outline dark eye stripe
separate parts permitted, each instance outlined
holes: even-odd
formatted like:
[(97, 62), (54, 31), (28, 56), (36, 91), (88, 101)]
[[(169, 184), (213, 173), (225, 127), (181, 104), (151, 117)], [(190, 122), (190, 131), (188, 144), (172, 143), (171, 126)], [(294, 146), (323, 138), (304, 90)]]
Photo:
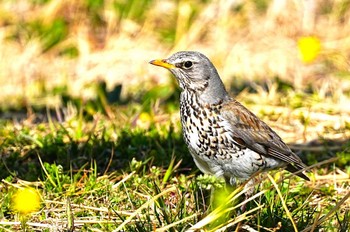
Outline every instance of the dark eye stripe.
[(181, 63), (177, 63), (174, 65), (178, 68), (182, 68), (183, 66), (183, 64)]

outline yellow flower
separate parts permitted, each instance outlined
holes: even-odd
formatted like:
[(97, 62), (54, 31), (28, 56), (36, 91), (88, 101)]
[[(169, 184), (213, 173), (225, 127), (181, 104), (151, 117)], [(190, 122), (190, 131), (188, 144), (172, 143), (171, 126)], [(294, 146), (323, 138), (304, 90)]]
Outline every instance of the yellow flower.
[(22, 215), (26, 215), (33, 212), (37, 212), (40, 208), (40, 196), (37, 190), (36, 190), (32, 188), (22, 188), (24, 189), (19, 189), (14, 195), (12, 199), (12, 207), (13, 211), (20, 213)]
[(299, 38), (297, 44), (299, 52), (299, 56), (302, 62), (305, 63), (310, 63), (314, 61), (317, 57), (319, 54), (321, 50), (321, 44), (320, 40), (316, 37), (312, 36), (305, 36), (307, 37), (303, 37)]

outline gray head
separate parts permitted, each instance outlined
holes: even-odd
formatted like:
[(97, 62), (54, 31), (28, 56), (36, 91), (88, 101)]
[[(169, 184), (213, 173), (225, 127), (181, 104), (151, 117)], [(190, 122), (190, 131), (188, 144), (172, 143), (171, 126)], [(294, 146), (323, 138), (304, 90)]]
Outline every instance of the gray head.
[(152, 60), (150, 63), (154, 65), (160, 66), (168, 69), (172, 72), (178, 81), (180, 88), (184, 91), (192, 91), (196, 93), (203, 101), (210, 103), (215, 103), (221, 100), (225, 100), (228, 96), (227, 92), (218, 74), (216, 69), (209, 59), (204, 55), (198, 52), (192, 51), (182, 51), (171, 55), (168, 59)]

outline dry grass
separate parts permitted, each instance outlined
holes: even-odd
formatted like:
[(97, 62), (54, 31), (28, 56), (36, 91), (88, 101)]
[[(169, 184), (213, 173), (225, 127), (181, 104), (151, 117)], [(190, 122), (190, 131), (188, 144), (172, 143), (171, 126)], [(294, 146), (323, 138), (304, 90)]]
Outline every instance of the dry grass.
[[(47, 88), (67, 83), (73, 93), (83, 89), (84, 84), (101, 79), (106, 80), (110, 86), (119, 83), (123, 84), (127, 91), (140, 83), (157, 83), (166, 82), (165, 78), (147, 64), (150, 59), (168, 56), (171, 51), (184, 50), (198, 50), (204, 52), (213, 60), (222, 76), (228, 84), (233, 83), (233, 77), (243, 78), (248, 81), (259, 79), (267, 80), (276, 76), (289, 81), (300, 89), (309, 82), (316, 88), (332, 92), (334, 87), (342, 87), (344, 92), (350, 89), (348, 78), (338, 80), (339, 72), (349, 72), (349, 65), (347, 61), (350, 51), (349, 12), (337, 13), (345, 2), (339, 1), (322, 1), (316, 3), (315, 13), (311, 11), (301, 2), (286, 1), (282, 4), (275, 0), (264, 9), (258, 9), (252, 0), (242, 5), (234, 1), (224, 4), (219, 1), (207, 4), (181, 1), (177, 4), (172, 1), (154, 1), (146, 12), (144, 21), (139, 23), (127, 18), (120, 19), (111, 12), (113, 1), (106, 1), (101, 14), (104, 23), (97, 33), (91, 26), (82, 1), (65, 1), (53, 0), (48, 4), (38, 5), (26, 1), (2, 3), (2, 11), (7, 12), (2, 19), (0, 53), (2, 57), (0, 82), (4, 96), (22, 95), (24, 91), (29, 96), (35, 95), (37, 91), (31, 89), (38, 80), (42, 80)], [(16, 40), (8, 39), (17, 29), (19, 23), (41, 21), (48, 24), (60, 16), (69, 22), (68, 34), (64, 40), (47, 52), (42, 52), (39, 38), (28, 39), (23, 36)], [(298, 58), (296, 43), (298, 37), (311, 34), (320, 37), (322, 44), (322, 54), (312, 65), (303, 65)], [(174, 44), (164, 43), (158, 31), (173, 26), (175, 38)], [(71, 45), (76, 46), (80, 55), (74, 59), (58, 55), (62, 50)], [(332, 13), (322, 13), (328, 8)], [(335, 79), (343, 84), (333, 83)], [(240, 10), (231, 10), (240, 7)]]

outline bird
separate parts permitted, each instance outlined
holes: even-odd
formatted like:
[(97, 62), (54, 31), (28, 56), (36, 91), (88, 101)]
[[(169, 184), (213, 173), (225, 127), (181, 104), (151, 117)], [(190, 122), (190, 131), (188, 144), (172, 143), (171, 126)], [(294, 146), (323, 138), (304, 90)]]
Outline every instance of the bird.
[(183, 138), (196, 165), (201, 172), (223, 178), (231, 185), (248, 181), (257, 174), (275, 169), (284, 168), (304, 179), (310, 180), (303, 172), (307, 167), (297, 155), (292, 151), (275, 131), (239, 102), (229, 95), (216, 69), (208, 57), (198, 51), (179, 51), (165, 59), (156, 59), (148, 63), (168, 69), (175, 76), (180, 88), (180, 116), (182, 127)]

